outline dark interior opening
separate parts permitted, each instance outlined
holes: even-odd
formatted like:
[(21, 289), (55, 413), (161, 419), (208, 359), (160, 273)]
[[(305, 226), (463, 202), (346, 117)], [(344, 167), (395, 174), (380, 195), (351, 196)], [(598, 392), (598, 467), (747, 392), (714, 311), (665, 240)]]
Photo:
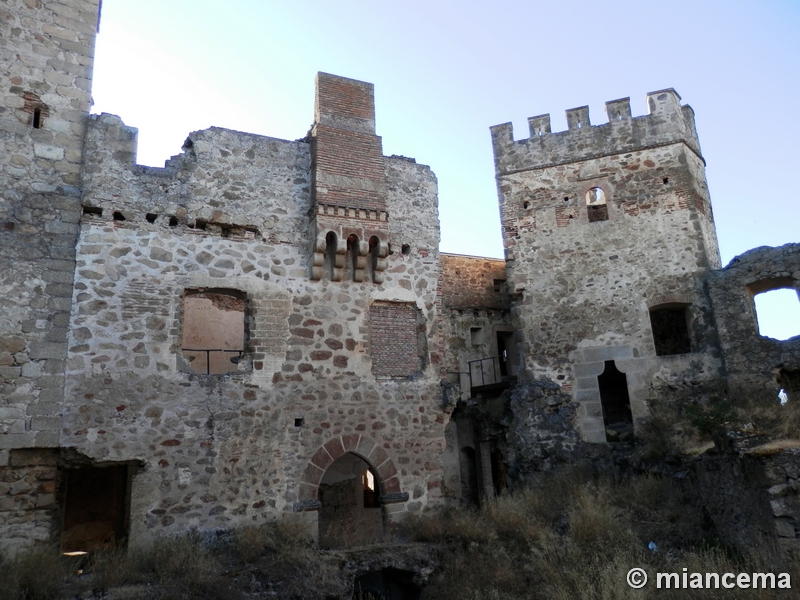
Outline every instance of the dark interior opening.
[(618, 370), (614, 361), (605, 361), (605, 370), (598, 378), (602, 409), (607, 438), (611, 441), (632, 437), (633, 432), (633, 423), (626, 375)]
[(153, 223), (156, 221), (158, 215), (153, 213), (147, 213), (145, 217), (148, 223)]
[(126, 219), (122, 212), (118, 211), (114, 211), (113, 214), (113, 220), (116, 221), (125, 221)]
[(608, 209), (607, 205), (599, 205), (597, 206), (588, 206), (587, 208), (588, 218), (589, 222), (595, 222), (608, 220)]
[(381, 485), (377, 474), (365, 460), (349, 451), (332, 463), (325, 472), (319, 485), (318, 496), (321, 506), (318, 513), (319, 543), (321, 547), (328, 548), (370, 544), (379, 540), (383, 534), (383, 517), (380, 499)]
[(41, 128), (42, 123), (41, 114), (41, 109), (37, 108), (33, 110), (32, 127), (37, 129)]
[(353, 600), (419, 600), (421, 596), (421, 587), (414, 583), (415, 572), (388, 567), (378, 571), (370, 571), (355, 578)]
[(511, 350), (513, 346), (513, 332), (497, 332), (497, 343), (500, 373), (502, 377), (509, 376), (513, 370), (512, 355)]
[(491, 451), (491, 466), (494, 489), (496, 497), (503, 494), (507, 487), (507, 483), (506, 466), (503, 460), (502, 453), (496, 448)]
[(475, 450), (470, 447), (463, 447), (460, 452), (461, 491), (462, 500), (471, 505), (478, 505), (479, 501), (479, 494), (477, 464)]
[(102, 467), (83, 466), (78, 468), (70, 468), (63, 471), (65, 481), (64, 512), (61, 548), (63, 552), (87, 552), (116, 546), (124, 543), (128, 532), (131, 468), (127, 465)]
[(83, 206), (82, 209), (83, 214), (92, 217), (102, 217), (103, 209), (99, 207)]
[(347, 250), (347, 259), (348, 267), (350, 270), (350, 278), (355, 281), (356, 277), (356, 272), (358, 267), (359, 247), (360, 243), (358, 238), (355, 234), (351, 234), (346, 238)]
[(336, 266), (336, 259), (338, 240), (336, 234), (333, 232), (328, 232), (326, 236), (326, 246), (324, 262), (325, 270), (327, 273), (330, 280), (334, 280), (334, 274)]
[(170, 216), (169, 221), (169, 226), (172, 227), (176, 227), (178, 224), (178, 219), (174, 216)]
[(777, 381), (786, 394), (789, 401), (796, 401), (800, 400), (800, 370), (780, 369), (777, 379)]
[(658, 308), (650, 311), (650, 317), (656, 353), (659, 356), (685, 354), (691, 352), (691, 346), (685, 307), (671, 307), (667, 308)]

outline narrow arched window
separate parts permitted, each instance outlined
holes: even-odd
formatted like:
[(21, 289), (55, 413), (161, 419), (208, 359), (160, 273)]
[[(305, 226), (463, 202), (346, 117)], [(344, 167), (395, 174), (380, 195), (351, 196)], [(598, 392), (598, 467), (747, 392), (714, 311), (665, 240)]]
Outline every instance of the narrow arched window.
[(381, 248), (380, 247), (380, 241), (376, 235), (369, 238), (369, 254), (368, 258), (369, 280), (377, 283), (376, 276), (379, 256)]
[(338, 241), (336, 234), (333, 232), (329, 232), (326, 236), (326, 243), (324, 267), (329, 279), (334, 281), (334, 271), (336, 267), (336, 256)]
[(350, 279), (354, 281), (356, 280), (356, 274), (358, 266), (359, 248), (359, 238), (354, 234), (350, 234), (347, 238), (347, 257), (346, 261), (349, 269), (350, 269)]

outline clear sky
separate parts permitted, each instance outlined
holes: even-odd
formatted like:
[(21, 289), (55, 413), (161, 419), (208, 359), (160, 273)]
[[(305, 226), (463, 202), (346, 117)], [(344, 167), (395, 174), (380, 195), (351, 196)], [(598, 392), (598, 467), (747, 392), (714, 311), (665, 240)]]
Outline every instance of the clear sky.
[[(800, 154), (795, 147), (800, 141), (800, 2), (796, 0), (673, 0), (669, 3), (622, 0), (495, 0), (491, 2), (344, 0), (104, 0), (95, 62), (93, 111), (119, 114), (128, 125), (139, 128), (139, 163), (158, 166), (179, 150), (188, 133), (214, 125), (286, 139), (304, 138), (313, 118), (314, 74), (323, 71), (375, 83), (377, 132), (383, 139), (384, 153), (406, 155), (431, 166), (438, 178), (443, 252), (503, 257), (489, 126), (512, 120), (517, 138), (527, 137), (528, 116), (550, 113), (554, 132), (566, 129), (564, 109), (588, 104), (593, 124), (606, 122), (604, 101), (630, 96), (634, 116), (646, 114), (645, 93), (673, 86), (694, 109), (709, 184), (723, 263), (752, 247), (800, 242)], [(787, 326), (800, 334), (800, 305), (794, 297), (769, 310), (786, 336)]]

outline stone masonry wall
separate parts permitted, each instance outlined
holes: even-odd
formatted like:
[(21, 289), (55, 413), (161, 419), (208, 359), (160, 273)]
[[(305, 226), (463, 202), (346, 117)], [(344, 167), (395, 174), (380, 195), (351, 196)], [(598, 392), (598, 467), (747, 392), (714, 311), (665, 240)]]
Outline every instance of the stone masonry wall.
[[(387, 159), (388, 208), (401, 226), (390, 232), (390, 243), (398, 249), (407, 237), (415, 242), (411, 252), (390, 254), (384, 283), (308, 279), (310, 151), (306, 142), (289, 142), (216, 129), (191, 134), (184, 154), (171, 160), (164, 170), (135, 166), (135, 132), (110, 115), (92, 118), (86, 145), (91, 157), (84, 172), (86, 213), (82, 217), (70, 339), (69, 372), (61, 442), (98, 461), (144, 461), (132, 484), (131, 537), (138, 544), (158, 534), (193, 526), (211, 528), (271, 519), (307, 498), (309, 461), (329, 442), (354, 436), (382, 451), (365, 451), (379, 475), (410, 495), (412, 502), (387, 506), (391, 513), (439, 502), (441, 469), (435, 459), (444, 446), (444, 417), (437, 369), (431, 366), (435, 353), (421, 363), (424, 369), (413, 377), (376, 380), (372, 373), (368, 316), (370, 304), (397, 302), (417, 310), (429, 348), (437, 348), (438, 235), (435, 180), (428, 168), (406, 160)], [(180, 352), (182, 296), (186, 289), (235, 289), (246, 294), (250, 336), (237, 372), (223, 376), (197, 375), (187, 367)]]
[[(446, 351), (446, 365), (447, 379), (457, 385), (462, 400), (470, 396), (469, 362), (498, 356), (497, 332), (512, 332), (509, 309), (510, 303), (506, 282), (505, 260), (448, 254), (441, 254), (442, 274), (440, 283), (443, 312), (447, 320)], [(500, 364), (486, 362), (487, 373)], [(477, 376), (480, 366), (473, 367)]]
[[(0, 470), (13, 462), (14, 448), (57, 447), (66, 354), (67, 333), (74, 267), (74, 250), (80, 211), (80, 175), (85, 117), (89, 108), (95, 34), (98, 20), (98, 0), (12, 0), (0, 6), (0, 254), (4, 263), (0, 275)], [(12, 527), (13, 521), (5, 521), (3, 529), (8, 539), (24, 536), (31, 541), (41, 536), (23, 532), (40, 517), (34, 516), (30, 524)]]
[(46, 543), (50, 541), (54, 524), (54, 515), (57, 474), (57, 449), (12, 449), (9, 453), (7, 468), (0, 468), (0, 530), (4, 532), (0, 539), (0, 555), (11, 554), (34, 543)]
[(735, 258), (723, 269), (712, 272), (709, 276), (707, 285), (713, 308), (731, 390), (738, 394), (745, 393), (774, 402), (779, 389), (791, 387), (789, 382), (783, 381), (781, 372), (800, 375), (800, 336), (781, 341), (760, 336), (753, 297), (758, 293), (780, 288), (788, 288), (800, 291), (800, 244), (788, 244), (779, 248), (762, 247), (751, 250)]

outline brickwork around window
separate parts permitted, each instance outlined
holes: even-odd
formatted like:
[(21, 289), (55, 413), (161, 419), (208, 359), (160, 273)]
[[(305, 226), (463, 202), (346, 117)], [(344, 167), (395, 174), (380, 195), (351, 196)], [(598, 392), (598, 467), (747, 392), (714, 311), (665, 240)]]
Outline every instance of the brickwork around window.
[(372, 364), (372, 373), (377, 377), (409, 377), (422, 369), (421, 350), (418, 334), (418, 311), (413, 305), (404, 303), (390, 303), (376, 303), (371, 306), (369, 314)]

